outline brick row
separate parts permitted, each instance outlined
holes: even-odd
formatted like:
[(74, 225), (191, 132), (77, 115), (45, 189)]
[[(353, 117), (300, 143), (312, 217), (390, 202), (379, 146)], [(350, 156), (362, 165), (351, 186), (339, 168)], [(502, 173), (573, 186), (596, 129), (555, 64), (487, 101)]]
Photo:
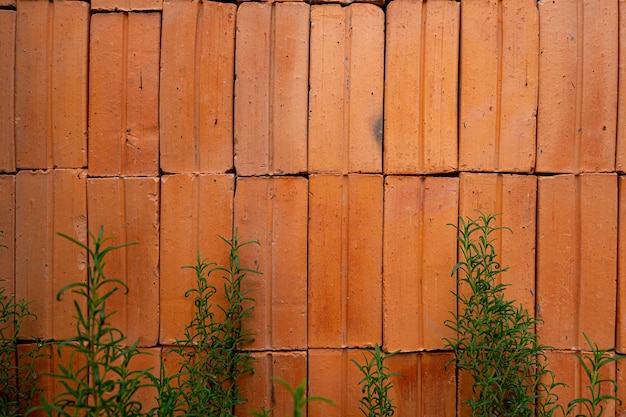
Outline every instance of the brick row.
[(18, 168), (85, 168), (87, 161), (87, 82), (89, 23), (89, 3), (74, 1), (51, 3), (20, 0), (17, 5), (16, 32), (15, 114), (16, 162)]
[(158, 115), (159, 111), (158, 94), (159, 88), (160, 26), (161, 18), (159, 13), (109, 13), (92, 15), (90, 28), (89, 113), (89, 176), (129, 175), (140, 176), (153, 176), (159, 173), (158, 155), (159, 149)]
[(235, 164), (238, 175), (292, 174), (307, 171), (308, 80), (309, 34), (310, 6), (300, 2), (282, 3), (242, 3), (238, 9), (237, 20), (236, 76), (234, 108), (236, 122), (234, 128), (235, 152)]
[(0, 154), (0, 172), (15, 172), (16, 168), (15, 153), (15, 57), (16, 21), (16, 12), (11, 10), (0, 10), (0, 58), (0, 91), (4, 92), (0, 100), (0, 149), (4, 149)]
[(203, 173), (223, 173), (233, 168), (233, 101), (236, 5), (216, 2), (190, 2), (178, 0), (164, 2), (162, 17), (161, 48), (161, 75), (159, 88), (160, 162), (161, 169), (168, 173), (198, 172)]
[(388, 174), (438, 173), (456, 171), (458, 163), (457, 138), (458, 57), (459, 51), (460, 3), (451, 2), (393, 1), (386, 9), (386, 40), (384, 128), (384, 171)]

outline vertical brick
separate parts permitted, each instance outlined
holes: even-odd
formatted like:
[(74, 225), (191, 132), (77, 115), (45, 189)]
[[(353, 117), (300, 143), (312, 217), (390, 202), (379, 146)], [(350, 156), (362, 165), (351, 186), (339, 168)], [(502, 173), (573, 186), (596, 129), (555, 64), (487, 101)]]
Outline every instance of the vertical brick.
[(459, 31), (459, 17), (460, 3), (443, 1), (429, 2), (411, 1), (393, 1), (387, 6), (385, 82), (384, 171), (389, 174), (439, 173), (457, 170), (457, 110)]
[(616, 170), (622, 172), (626, 172), (626, 2), (623, 0), (619, 0), (618, 7), (619, 36), (618, 55), (618, 95), (617, 104), (618, 108), (617, 119), (617, 132), (616, 155)]
[(233, 102), (235, 23), (236, 5), (216, 2), (193, 2), (178, 0), (166, 0), (163, 4), (160, 94), (160, 163), (163, 170), (170, 173), (187, 172), (223, 173), (233, 168)]
[[(558, 397), (558, 403), (566, 409), (570, 401), (576, 398), (590, 398), (590, 392), (588, 386), (589, 380), (580, 364), (578, 359), (573, 352), (564, 352), (547, 352), (547, 358), (550, 370), (554, 372), (556, 380), (567, 384), (559, 387), (553, 391)], [(616, 363), (612, 363), (601, 369), (602, 379), (617, 379)], [(615, 416), (615, 403), (609, 400), (604, 407), (604, 415), (611, 416)], [(610, 384), (603, 383), (601, 393), (603, 395), (615, 395)], [(586, 409), (584, 406), (580, 405), (575, 410), (573, 415), (586, 415)], [(583, 340), (585, 350), (589, 349), (587, 342)], [(618, 392), (619, 396), (624, 395)], [(590, 362), (586, 362), (588, 366)]]
[(389, 393), (397, 407), (396, 414), (400, 416), (407, 416), (424, 417), (428, 416), (451, 417), (456, 417), (456, 379), (454, 366), (446, 366), (447, 362), (454, 356), (449, 353), (439, 352), (435, 353), (423, 352), (421, 353), (402, 353), (388, 358), (385, 363), (390, 368), (388, 372), (398, 372), (403, 376), (391, 378), (395, 388)]
[[(181, 174), (163, 176), (161, 182), (160, 283), (160, 300), (159, 309), (160, 343), (171, 344), (178, 338), (183, 338), (185, 326), (193, 319), (193, 299), (184, 296), (187, 289), (196, 288), (196, 277), (193, 269), (182, 269), (182, 266), (195, 266), (198, 258), (217, 263), (221, 266), (227, 266), (229, 249), (219, 236), (230, 239), (232, 232), (234, 177), (230, 175), (198, 175)], [(210, 280), (222, 280), (216, 275), (212, 275)], [(221, 281), (214, 281), (214, 285), (221, 286)]]
[(345, 176), (335, 175), (314, 175), (310, 177), (309, 232), (308, 252), (309, 272), (308, 303), (308, 327), (309, 347), (336, 348), (340, 347), (371, 346), (382, 343), (382, 223), (383, 185), (381, 175), (356, 175)]
[(159, 327), (158, 321), (159, 299), (159, 215), (159, 181), (155, 178), (89, 178), (87, 184), (88, 216), (88, 224), (92, 233), (97, 234), (100, 227), (104, 227), (104, 236), (116, 236), (114, 240), (109, 241), (110, 246), (133, 242), (138, 243), (108, 252), (105, 272), (107, 276), (119, 279), (128, 286), (128, 294), (121, 290), (110, 298), (107, 304), (110, 312), (117, 311), (111, 319), (112, 324), (123, 330), (130, 344), (138, 340), (141, 346), (153, 346), (157, 343)]
[(379, 173), (382, 169), (383, 83), (384, 53), (384, 15), (381, 9), (370, 4), (354, 4), (344, 7), (334, 4), (311, 7), (310, 83), (309, 106), (309, 142), (308, 146), (309, 172), (321, 173), (326, 172), (342, 173), (357, 172)]
[(621, 353), (626, 353), (626, 177), (618, 176), (618, 194), (619, 198), (618, 217), (618, 240), (617, 265), (618, 269), (617, 274), (617, 312), (616, 317), (617, 321), (616, 326), (616, 349)]
[(0, 217), (0, 230), (3, 234), (0, 238), (0, 244), (7, 247), (0, 247), (0, 287), (5, 288), (5, 296), (9, 297), (15, 293), (15, 247), (16, 243), (15, 236), (15, 199), (16, 195), (15, 186), (15, 176), (2, 175), (0, 178), (0, 213), (3, 213)]
[[(75, 311), (73, 300), (78, 299), (72, 294), (66, 292), (61, 302), (56, 300), (57, 293), (67, 284), (86, 280), (86, 253), (79, 246), (56, 234), (61, 232), (81, 242), (86, 243), (86, 173), (81, 170), (20, 171), (16, 178), (16, 288), (17, 298), (32, 301), (31, 311), (37, 315), (37, 321), (27, 323), (23, 328), (23, 336), (59, 340), (66, 339), (75, 333)], [(78, 300), (79, 306), (84, 307), (82, 298)]]
[(259, 177), (237, 178), (237, 191), (235, 195), (235, 224), (244, 240), (258, 240), (260, 245), (247, 245), (241, 252), (242, 265), (257, 268), (263, 275), (248, 274), (244, 283), (251, 297), (255, 299), (254, 317), (245, 326), (252, 328), (255, 333), (255, 341), (250, 347), (256, 349), (299, 349), (307, 347), (307, 224), (308, 184), (306, 179), (298, 177), (281, 177), (267, 178)]
[(122, 175), (141, 175), (146, 176), (158, 174), (158, 105), (160, 26), (161, 17), (159, 13), (108, 13), (92, 15), (91, 23), (90, 51), (89, 130), (89, 172), (91, 176)]
[(4, 150), (0, 154), (0, 172), (15, 172), (16, 168), (15, 155), (15, 52), (16, 26), (16, 12), (11, 10), (0, 10), (0, 89), (3, 93), (0, 99), (0, 148)]
[(280, 174), (305, 172), (307, 168), (307, 155), (309, 27), (310, 6), (302, 2), (272, 3), (250, 3), (240, 4), (237, 16), (235, 105), (235, 165), (240, 175)]
[(506, 273), (498, 275), (497, 281), (508, 285), (505, 295), (508, 300), (515, 300), (534, 316), (535, 310), (535, 258), (537, 179), (533, 176), (498, 174), (462, 173), (460, 177), (460, 216), (476, 219), (479, 211), (485, 214), (500, 214), (491, 225), (496, 227), (503, 226), (510, 228), (510, 231), (497, 231), (492, 236), (496, 239), (493, 243), (501, 266), (510, 268)]
[(543, 343), (558, 349), (584, 348), (586, 343), (583, 332), (602, 348), (613, 347), (615, 343), (617, 248), (617, 177), (612, 174), (584, 174), (580, 175), (563, 175), (539, 178), (538, 186), (537, 251), (537, 315), (545, 321), (537, 330)]
[(92, 11), (125, 11), (129, 12), (136, 11), (141, 11), (162, 10), (163, 6), (163, 0), (93, 0), (91, 3), (91, 7)]
[(15, 118), (16, 124), (16, 161), (18, 168), (80, 168), (86, 166), (87, 102), (87, 87), (89, 3), (74, 1), (51, 3), (20, 0), (17, 5)]
[(535, 0), (525, 0), (513, 2), (505, 2), (494, 0), (470, 0), (463, 3), (461, 15), (460, 94), (459, 123), (459, 167), (465, 171), (513, 171), (530, 172), (534, 169), (535, 155), (536, 110), (538, 88), (538, 14)]
[(359, 381), (364, 377), (352, 360), (363, 364), (362, 350), (346, 349), (310, 349), (308, 359), (308, 395), (326, 397), (334, 402), (335, 406), (322, 402), (309, 402), (308, 407), (309, 416), (344, 417), (355, 417), (363, 415), (359, 409), (359, 402), (362, 397)]
[(459, 183), (457, 178), (387, 176), (385, 182), (384, 213), (383, 317), (384, 341), (386, 349), (408, 351), (427, 349), (442, 349), (443, 343), (442, 338), (453, 336), (443, 322), (450, 318), (450, 311), (455, 311), (455, 301), (450, 292), (456, 289), (456, 284), (450, 273), (456, 261), (456, 248), (457, 244), (455, 230), (445, 224), (456, 223), (458, 210), (458, 195)]
[[(249, 415), (250, 410), (259, 411), (262, 405), (268, 410), (273, 408), (273, 415), (280, 416), (293, 415), (294, 407), (292, 397), (285, 386), (271, 379), (277, 377), (291, 385), (294, 389), (306, 379), (307, 373), (307, 356), (305, 351), (297, 351), (295, 352), (256, 352), (252, 354), (255, 361), (254, 366), (255, 371), (253, 375), (245, 375), (240, 379), (241, 394), (247, 399), (247, 403), (235, 407), (235, 414), (239, 416)], [(305, 408), (303, 412), (303, 417), (307, 416)]]
[(612, 171), (615, 166), (618, 77), (618, 1), (591, 0), (587, 1), (553, 2), (540, 2), (540, 57), (537, 141), (537, 161), (536, 168), (538, 172), (589, 172)]

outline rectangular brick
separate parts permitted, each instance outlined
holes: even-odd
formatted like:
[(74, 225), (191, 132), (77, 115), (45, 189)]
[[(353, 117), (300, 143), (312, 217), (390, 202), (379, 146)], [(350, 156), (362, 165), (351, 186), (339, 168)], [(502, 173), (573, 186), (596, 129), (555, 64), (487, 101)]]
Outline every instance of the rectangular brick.
[(617, 321), (616, 326), (616, 349), (621, 353), (626, 353), (626, 177), (618, 176), (618, 205), (618, 241), (617, 264), (617, 307), (616, 317)]
[(464, 171), (502, 171), (533, 172), (535, 157), (536, 108), (538, 89), (538, 77), (539, 19), (535, 0), (525, 0), (513, 2), (505, 2), (494, 0), (470, 0), (463, 3), (461, 16), (460, 93), (459, 120), (459, 168)]
[(382, 343), (382, 270), (383, 181), (381, 175), (369, 175), (356, 174), (347, 176), (335, 175), (314, 175), (310, 177), (308, 262), (309, 266), (308, 309), (308, 329), (309, 347), (324, 348), (371, 346)]
[(511, 229), (510, 231), (497, 231), (491, 236), (496, 239), (493, 243), (501, 266), (510, 268), (507, 272), (497, 276), (496, 281), (509, 285), (505, 291), (506, 300), (515, 300), (533, 316), (535, 312), (535, 253), (537, 197), (537, 180), (535, 176), (500, 174), (460, 173), (460, 216), (476, 219), (480, 215), (478, 211), (487, 214), (500, 214), (491, 225), (495, 227), (505, 226)]
[(388, 174), (442, 173), (456, 170), (458, 165), (457, 138), (457, 115), (460, 3), (444, 1), (426, 2), (419, 0), (391, 1), (387, 7), (385, 80), (384, 171)]
[(455, 301), (450, 292), (456, 290), (456, 284), (450, 273), (456, 261), (456, 232), (445, 224), (456, 223), (458, 212), (458, 202), (459, 182), (457, 178), (387, 176), (385, 182), (384, 206), (383, 283), (383, 327), (385, 348), (391, 351), (400, 349), (404, 352), (427, 349), (442, 349), (444, 344), (442, 338), (454, 336), (443, 322), (451, 318), (450, 311), (455, 311)]
[[(251, 375), (247, 374), (240, 379), (240, 385), (241, 395), (248, 399), (246, 403), (235, 407), (235, 415), (241, 416), (248, 415), (250, 410), (259, 411), (262, 405), (268, 410), (273, 408), (273, 415), (278, 416), (293, 415), (294, 407), (292, 397), (287, 389), (281, 384), (271, 379), (276, 377), (285, 381), (294, 389), (304, 381), (307, 375), (307, 354), (303, 350), (293, 352), (257, 352), (253, 353), (255, 373)], [(303, 411), (303, 417), (307, 416), (306, 407)]]
[(537, 137), (537, 159), (536, 168), (538, 172), (593, 172), (612, 171), (615, 165), (618, 82), (618, 1), (593, 0), (570, 2), (539, 2), (541, 47), (540, 54), (539, 89)]
[(11, 175), (0, 175), (0, 213), (3, 213), (0, 217), (0, 231), (2, 231), (2, 237), (0, 237), (0, 244), (6, 247), (0, 247), (0, 286), (6, 290), (4, 294), (7, 298), (15, 294), (15, 247), (16, 243), (15, 236), (15, 205), (16, 203), (15, 176)]
[[(218, 236), (230, 239), (232, 235), (233, 217), (234, 176), (230, 175), (200, 175), (180, 174), (161, 177), (161, 198), (160, 269), (159, 336), (161, 344), (172, 344), (175, 340), (183, 337), (185, 327), (193, 319), (193, 299), (185, 296), (187, 289), (196, 288), (196, 278), (194, 270), (182, 267), (196, 265), (198, 258), (217, 263), (221, 266), (228, 266), (229, 247)], [(211, 278), (213, 285), (221, 286), (221, 277), (214, 273)], [(220, 299), (219, 293), (212, 302)]]
[(619, 0), (618, 7), (619, 36), (618, 41), (618, 91), (617, 104), (618, 108), (617, 117), (617, 132), (616, 155), (616, 170), (622, 172), (626, 172), (626, 92), (626, 2), (623, 0)]
[(428, 352), (421, 353), (402, 353), (388, 358), (385, 363), (389, 368), (389, 372), (398, 372), (403, 376), (391, 378), (394, 387), (391, 391), (390, 396), (397, 407), (395, 415), (422, 417), (430, 416), (447, 417), (456, 417), (456, 379), (454, 365), (446, 366), (447, 362), (452, 358), (452, 354), (445, 352), (432, 353)]
[(108, 253), (105, 272), (107, 276), (119, 279), (128, 286), (128, 293), (120, 291), (112, 296), (107, 303), (109, 310), (116, 312), (110, 321), (114, 325), (123, 330), (130, 345), (138, 340), (141, 346), (155, 346), (158, 340), (159, 282), (159, 183), (157, 178), (90, 178), (87, 182), (88, 224), (92, 233), (97, 233), (100, 227), (104, 227), (104, 236), (116, 236), (109, 244), (116, 245), (133, 242), (138, 243)]
[(336, 4), (311, 6), (310, 74), (308, 166), (309, 172), (322, 173), (350, 173), (357, 172), (380, 173), (382, 169), (384, 34), (384, 15), (381, 9), (371, 4), (354, 4), (344, 7)]
[(16, 163), (18, 168), (80, 168), (86, 166), (87, 138), (87, 83), (89, 20), (89, 4), (81, 1), (47, 2), (20, 0), (17, 6), (15, 100)]
[(128, 12), (137, 11), (148, 11), (155, 10), (160, 11), (163, 7), (163, 0), (91, 0), (91, 7), (92, 11), (124, 11)]
[(364, 377), (352, 360), (364, 364), (362, 350), (352, 349), (310, 349), (308, 355), (308, 395), (325, 397), (333, 401), (335, 406), (322, 402), (315, 401), (308, 404), (308, 412), (309, 416), (341, 417), (355, 417), (364, 415), (359, 409), (359, 402), (362, 397), (359, 381)]
[(617, 224), (618, 218), (617, 195), (617, 176), (612, 174), (585, 174), (581, 175), (562, 175), (538, 178), (537, 256), (537, 314), (544, 322), (537, 329), (543, 343), (558, 349), (585, 348), (586, 343), (582, 335), (583, 331), (602, 348), (613, 347), (615, 342), (617, 247)]
[(244, 282), (245, 288), (250, 290), (249, 296), (255, 299), (253, 317), (243, 325), (253, 329), (256, 340), (249, 347), (253, 349), (301, 349), (307, 347), (307, 231), (308, 181), (303, 177), (256, 177), (246, 178), (238, 177), (235, 198), (234, 224), (245, 241), (258, 240), (260, 245), (249, 245), (242, 249), (241, 256), (242, 266), (253, 267), (263, 274), (248, 274)]
[(237, 15), (237, 46), (235, 58), (237, 63), (236, 74), (234, 111), (237, 122), (234, 127), (235, 165), (239, 175), (291, 174), (307, 171), (307, 155), (309, 26), (310, 6), (304, 2), (266, 3), (241, 3)]
[(235, 25), (236, 5), (216, 2), (193, 2), (178, 0), (166, 0), (163, 7), (162, 30), (160, 97), (160, 163), (163, 171), (172, 173), (187, 172), (222, 173), (233, 169), (233, 106)]
[(157, 175), (159, 171), (158, 158), (159, 145), (158, 116), (160, 37), (160, 27), (161, 17), (159, 13), (107, 13), (93, 15), (91, 22), (90, 54), (89, 127), (89, 172), (90, 176), (129, 175), (144, 176)]
[[(567, 410), (567, 407), (570, 401), (576, 398), (591, 398), (588, 387), (589, 381), (574, 352), (564, 352), (548, 352), (547, 357), (549, 369), (553, 371), (557, 381), (564, 382), (567, 386), (561, 386), (553, 391), (558, 397), (558, 403)], [(616, 364), (612, 363), (601, 369), (602, 379), (616, 379)], [(604, 409), (604, 415), (609, 416), (616, 416), (615, 411), (615, 403), (611, 401), (605, 404)], [(611, 390), (611, 385), (606, 383), (602, 385), (601, 395), (616, 395)], [(581, 416), (587, 415), (587, 409), (583, 406), (579, 405), (575, 410), (572, 415)], [(589, 349), (587, 342), (582, 337), (585, 351)], [(619, 396), (623, 398), (623, 393), (618, 392)]]
[[(87, 274), (86, 266), (87, 254), (81, 247), (56, 234), (61, 232), (83, 243), (87, 242), (86, 193), (86, 173), (82, 170), (70, 170), (60, 169), (41, 171), (20, 171), (16, 178), (16, 288), (17, 298), (32, 301), (30, 308), (37, 316), (37, 321), (24, 323), (23, 332), (24, 336), (58, 340), (66, 339), (75, 333), (75, 310), (73, 302), (77, 297), (67, 292), (61, 301), (56, 301), (57, 292), (70, 283), (86, 280)], [(86, 307), (82, 298), (77, 300), (81, 308)]]
[(12, 10), (0, 10), (0, 89), (3, 93), (0, 99), (0, 149), (4, 149), (0, 154), (0, 172), (15, 172), (16, 168), (15, 155), (15, 50), (16, 28), (16, 12)]
[(15, 8), (16, 6), (16, 0), (0, 0), (0, 6), (5, 7), (11, 8)]

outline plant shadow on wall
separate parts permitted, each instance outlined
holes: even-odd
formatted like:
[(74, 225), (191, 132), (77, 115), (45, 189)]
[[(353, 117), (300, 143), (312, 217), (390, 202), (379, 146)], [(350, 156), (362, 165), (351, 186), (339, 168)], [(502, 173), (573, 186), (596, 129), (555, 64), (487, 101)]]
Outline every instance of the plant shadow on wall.
[(601, 368), (624, 357), (619, 355), (611, 356), (608, 350), (601, 350), (586, 337), (591, 350), (591, 355), (575, 354), (589, 381), (588, 387), (589, 397), (573, 399), (564, 410), (557, 402), (556, 388), (565, 384), (556, 381), (554, 373), (548, 369), (546, 352), (550, 347), (541, 344), (535, 329), (540, 320), (534, 317), (514, 300), (507, 300), (504, 295), (507, 284), (498, 283), (496, 277), (509, 269), (500, 267), (493, 243), (497, 231), (511, 229), (493, 226), (497, 216), (480, 213), (477, 219), (459, 217), (459, 225), (451, 225), (456, 228), (461, 260), (453, 268), (452, 275), (458, 274), (459, 288), (454, 294), (458, 302), (460, 312), (445, 322), (446, 326), (455, 332), (456, 338), (444, 339), (447, 347), (453, 351), (454, 357), (449, 363), (454, 363), (460, 373), (468, 373), (472, 380), (472, 398), (464, 401), (471, 408), (471, 415), (478, 417), (506, 416), (511, 417), (552, 416), (556, 415), (598, 417), (602, 416), (609, 401), (621, 402), (615, 395), (603, 394), (603, 386), (608, 384), (614, 393), (618, 388), (615, 380), (602, 377)]

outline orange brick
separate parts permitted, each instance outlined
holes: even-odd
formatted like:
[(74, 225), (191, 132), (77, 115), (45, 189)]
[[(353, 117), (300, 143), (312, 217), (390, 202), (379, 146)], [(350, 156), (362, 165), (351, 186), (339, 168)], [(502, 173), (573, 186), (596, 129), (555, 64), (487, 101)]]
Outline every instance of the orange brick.
[(395, 414), (399, 416), (407, 416), (424, 417), (428, 416), (451, 417), (456, 417), (456, 379), (454, 365), (446, 366), (447, 362), (452, 358), (452, 354), (443, 352), (431, 353), (401, 353), (388, 358), (384, 363), (390, 368), (388, 372), (399, 372), (403, 376), (391, 378), (394, 387), (389, 394), (397, 408)]
[(0, 244), (7, 247), (0, 247), (0, 287), (5, 288), (5, 296), (9, 297), (15, 293), (15, 247), (16, 243), (15, 236), (15, 176), (3, 175), (0, 178), (0, 213), (4, 213), (0, 217), (0, 231), (2, 231), (2, 237), (0, 237)]
[(307, 347), (307, 213), (308, 193), (307, 180), (300, 177), (281, 177), (267, 178), (261, 177), (243, 178), (237, 179), (237, 191), (235, 197), (235, 224), (244, 240), (258, 240), (260, 245), (248, 245), (242, 250), (241, 259), (242, 265), (255, 268), (263, 274), (248, 274), (244, 282), (245, 287), (250, 290), (249, 296), (255, 299), (254, 317), (243, 324), (255, 332), (255, 342), (249, 346), (253, 349), (299, 349)]
[(94, 176), (119, 175), (139, 175), (146, 176), (158, 174), (158, 106), (160, 26), (161, 17), (159, 13), (107, 13), (93, 15), (91, 22), (89, 134), (89, 175)]
[(619, 0), (618, 6), (619, 8), (619, 40), (618, 63), (618, 99), (617, 104), (618, 108), (616, 156), (616, 170), (622, 172), (626, 172), (626, 80), (626, 4), (623, 0)]
[(308, 309), (308, 329), (309, 347), (339, 347), (372, 346), (376, 343), (382, 343), (382, 223), (383, 185), (381, 175), (357, 175), (347, 176), (333, 175), (315, 175), (310, 177), (309, 232), (308, 260), (309, 266)]
[(353, 359), (362, 364), (364, 363), (361, 350), (347, 349), (310, 349), (308, 359), (308, 395), (325, 397), (333, 401), (335, 406), (322, 402), (315, 401), (308, 404), (308, 412), (309, 416), (344, 417), (355, 417), (363, 415), (359, 409), (359, 402), (362, 397), (361, 389), (358, 382), (364, 377), (357, 367), (352, 361)]
[(11, 10), (0, 10), (0, 89), (3, 93), (0, 102), (0, 148), (4, 150), (0, 154), (0, 172), (15, 172), (16, 168), (15, 161), (15, 120), (14, 116), (15, 110), (15, 42), (16, 20), (16, 12)]
[(104, 236), (116, 236), (107, 244), (116, 245), (133, 242), (138, 243), (108, 252), (105, 272), (108, 277), (118, 278), (128, 286), (128, 293), (119, 290), (108, 302), (109, 311), (116, 311), (110, 322), (123, 331), (131, 344), (138, 340), (141, 346), (153, 346), (157, 343), (159, 327), (158, 320), (159, 294), (159, 181), (155, 178), (89, 178), (87, 184), (88, 216), (89, 227), (92, 233), (98, 233), (100, 226), (104, 227)]
[(241, 3), (237, 16), (237, 32), (235, 100), (235, 165), (239, 175), (253, 175), (293, 173), (305, 172), (307, 168), (307, 154), (309, 26), (310, 6), (303, 2), (271, 3), (251, 3)]
[(540, 177), (538, 182), (537, 255), (537, 314), (545, 322), (537, 329), (543, 343), (559, 349), (582, 348), (587, 344), (582, 335), (583, 331), (602, 348), (615, 346), (617, 246), (617, 177), (612, 174), (585, 174)]
[[(247, 399), (247, 403), (235, 407), (235, 414), (239, 416), (249, 415), (250, 410), (259, 411), (262, 405), (268, 410), (273, 407), (273, 415), (280, 416), (293, 415), (294, 407), (292, 397), (286, 388), (271, 378), (279, 378), (287, 382), (294, 389), (305, 380), (307, 373), (307, 354), (303, 350), (295, 352), (259, 352), (253, 353), (255, 371), (253, 375), (246, 375), (240, 379), (241, 395)], [(306, 408), (302, 416), (306, 417)]]
[(617, 285), (617, 312), (616, 335), (616, 349), (621, 353), (626, 353), (626, 177), (620, 176), (618, 180), (619, 212), (618, 210), (618, 234)]
[(457, 178), (390, 176), (385, 179), (383, 297), (384, 310), (383, 323), (385, 349), (392, 350), (412, 351), (426, 349), (441, 349), (444, 343), (441, 338), (454, 336), (443, 322), (451, 318), (450, 311), (455, 311), (455, 299), (450, 293), (456, 289), (455, 279), (451, 277), (451, 271), (456, 261), (456, 234), (454, 228), (444, 226), (450, 223), (456, 224), (458, 209), (458, 195), (459, 183)]
[[(37, 315), (37, 321), (25, 323), (23, 334), (27, 337), (37, 337), (58, 340), (66, 339), (75, 333), (75, 311), (73, 300), (78, 299), (72, 294), (66, 292), (61, 302), (56, 300), (57, 293), (67, 284), (87, 280), (86, 252), (77, 245), (56, 234), (61, 232), (81, 242), (86, 243), (86, 173), (81, 170), (61, 170), (21, 171), (16, 176), (16, 286), (17, 298), (32, 301), (31, 311)], [(81, 308), (85, 307), (82, 298), (77, 300)]]
[(463, 2), (461, 29), (459, 135), (459, 166), (462, 171), (513, 171), (530, 172), (534, 170), (535, 154), (536, 111), (538, 80), (538, 15), (535, 0), (525, 0), (513, 2), (503, 2), (495, 0), (471, 0)]
[(570, 2), (539, 2), (540, 18), (540, 58), (537, 139), (537, 161), (536, 168), (538, 172), (591, 172), (612, 171), (615, 166), (618, 77), (618, 1), (593, 0)]
[[(589, 381), (585, 373), (578, 360), (573, 352), (548, 352), (547, 356), (549, 369), (553, 371), (557, 381), (564, 382), (567, 386), (561, 386), (554, 390), (555, 394), (558, 395), (558, 403), (567, 410), (567, 407), (570, 401), (576, 398), (590, 398), (590, 393), (588, 387)], [(602, 379), (616, 379), (616, 364), (612, 363), (601, 369), (602, 375)], [(614, 402), (608, 402), (604, 408), (604, 415), (611, 416), (615, 416), (615, 406)], [(602, 384), (601, 395), (614, 395), (615, 393), (610, 391), (610, 384)], [(584, 407), (579, 405), (573, 415), (586, 415), (586, 410)], [(589, 349), (587, 342), (583, 338), (584, 348)], [(623, 393), (618, 393), (623, 399)]]
[(86, 166), (87, 104), (87, 87), (89, 4), (81, 1), (47, 2), (20, 0), (17, 7), (16, 38), (16, 88), (15, 111), (16, 133), (16, 161), (18, 168), (80, 168)]
[[(357, 3), (353, 0), (341, 0), (337, 1), (331, 0), (312, 0), (310, 4), (319, 4), (334, 3), (338, 3), (342, 5), (349, 5), (353, 3)], [(374, 4), (379, 6), (383, 6), (386, 2), (383, 0), (358, 0), (358, 3), (367, 3)]]
[(497, 239), (493, 243), (501, 266), (510, 268), (506, 273), (498, 275), (497, 282), (508, 284), (505, 295), (508, 300), (516, 300), (533, 316), (535, 312), (535, 257), (537, 178), (532, 176), (501, 174), (460, 173), (460, 211), (461, 216), (476, 219), (479, 215), (478, 211), (487, 214), (500, 214), (492, 224), (494, 227), (506, 226), (512, 231), (498, 231), (491, 235)]
[(418, 0), (392, 1), (387, 8), (385, 82), (385, 111), (384, 169), (387, 174), (441, 173), (457, 170), (457, 106), (460, 3), (443, 1), (425, 2)]
[(0, 0), (0, 6), (4, 7), (15, 8), (16, 4), (16, 0)]
[(233, 100), (235, 23), (236, 5), (216, 2), (193, 2), (178, 0), (167, 0), (163, 6), (160, 93), (160, 163), (163, 170), (170, 173), (186, 172), (223, 173), (233, 168)]
[(125, 11), (129, 12), (134, 11), (139, 11), (162, 10), (163, 6), (163, 0), (95, 0), (91, 1), (91, 11)]
[[(233, 175), (198, 175), (180, 174), (163, 176), (161, 186), (160, 278), (160, 322), (160, 343), (171, 344), (178, 338), (183, 338), (185, 326), (193, 319), (193, 299), (184, 296), (187, 290), (196, 287), (195, 272), (191, 269), (182, 269), (183, 266), (194, 266), (198, 258), (217, 263), (221, 266), (228, 266), (229, 247), (218, 236), (230, 239), (232, 232), (232, 223), (234, 180)], [(214, 285), (221, 285), (219, 274), (213, 274)]]
[(309, 123), (308, 165), (310, 172), (322, 173), (326, 172), (341, 173), (364, 172), (379, 173), (382, 169), (384, 33), (384, 15), (381, 9), (370, 4), (355, 4), (345, 7), (336, 4), (315, 6), (311, 8)]

